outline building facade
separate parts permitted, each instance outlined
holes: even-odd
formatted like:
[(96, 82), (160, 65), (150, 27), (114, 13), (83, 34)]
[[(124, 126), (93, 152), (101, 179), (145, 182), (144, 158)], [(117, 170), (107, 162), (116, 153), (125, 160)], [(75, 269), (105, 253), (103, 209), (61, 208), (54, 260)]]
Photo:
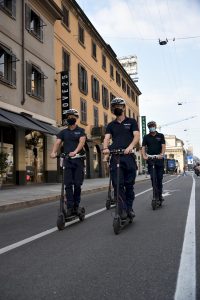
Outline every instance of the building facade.
[(182, 172), (186, 161), (186, 152), (184, 148), (184, 144), (182, 140), (178, 139), (175, 135), (165, 135), (166, 145), (166, 150), (165, 152), (166, 158), (171, 159), (169, 158), (174, 159), (178, 161), (178, 172)]
[(56, 128), (55, 81), (54, 46), (54, 24), (56, 20), (62, 18), (62, 12), (53, 0), (11, 0), (9, 1), (0, 1), (0, 144), (1, 151), (7, 153), (8, 158), (8, 166), (3, 175), (4, 179), (4, 183), (23, 184), (30, 182), (48, 182), (55, 181), (56, 171), (57, 167), (56, 162), (49, 159), (50, 154), (49, 150), (54, 140), (52, 136), (57, 132)]
[[(116, 117), (111, 113), (110, 101), (117, 96), (126, 99), (126, 112), (127, 116), (134, 117), (139, 122), (139, 96), (141, 92), (122, 66), (112, 48), (104, 41), (85, 14), (76, 2), (71, 0), (54, 0), (63, 12), (63, 20), (55, 22), (55, 58), (56, 74), (57, 96), (57, 122), (60, 127), (62, 124), (62, 109), (61, 78), (62, 72), (69, 72), (69, 107), (77, 109), (80, 112), (79, 125), (84, 128), (87, 134), (87, 140), (85, 148), (87, 156), (86, 163), (86, 174), (87, 178), (101, 177), (107, 175), (108, 171), (104, 164), (101, 150), (102, 148), (102, 141), (104, 137), (106, 125)], [(64, 103), (65, 108), (68, 104)]]

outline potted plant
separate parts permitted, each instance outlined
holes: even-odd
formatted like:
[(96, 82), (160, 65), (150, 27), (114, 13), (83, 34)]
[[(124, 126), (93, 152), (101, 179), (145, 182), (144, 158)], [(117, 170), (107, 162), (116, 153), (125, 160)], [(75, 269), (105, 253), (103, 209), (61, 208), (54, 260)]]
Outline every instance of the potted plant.
[(8, 159), (8, 154), (4, 152), (0, 152), (0, 189), (2, 186), (4, 174), (6, 173), (7, 166), (8, 168), (8, 164), (7, 157)]

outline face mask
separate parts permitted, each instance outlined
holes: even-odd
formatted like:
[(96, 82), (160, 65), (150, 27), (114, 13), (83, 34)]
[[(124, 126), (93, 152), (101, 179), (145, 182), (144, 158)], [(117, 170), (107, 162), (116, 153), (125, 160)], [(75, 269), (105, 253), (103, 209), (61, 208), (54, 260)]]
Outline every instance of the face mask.
[(123, 112), (124, 111), (120, 108), (114, 108), (114, 114), (117, 116), (121, 116)]
[(150, 127), (149, 130), (151, 132), (155, 132), (156, 130), (156, 128), (154, 127)]
[(74, 118), (68, 118), (67, 121), (68, 125), (74, 125), (76, 123), (76, 119)]

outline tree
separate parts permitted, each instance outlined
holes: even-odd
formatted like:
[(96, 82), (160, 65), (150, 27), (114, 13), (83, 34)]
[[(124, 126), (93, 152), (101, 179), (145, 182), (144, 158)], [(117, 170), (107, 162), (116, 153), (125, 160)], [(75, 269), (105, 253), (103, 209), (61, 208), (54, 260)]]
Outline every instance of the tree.
[(3, 177), (4, 172), (5, 173), (8, 166), (8, 160), (7, 162), (8, 154), (4, 152), (0, 152), (0, 177)]

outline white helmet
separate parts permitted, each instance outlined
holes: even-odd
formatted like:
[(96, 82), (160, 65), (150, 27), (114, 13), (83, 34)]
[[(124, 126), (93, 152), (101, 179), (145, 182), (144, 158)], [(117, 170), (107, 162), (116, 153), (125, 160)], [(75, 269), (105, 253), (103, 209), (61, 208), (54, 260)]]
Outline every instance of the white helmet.
[(79, 112), (77, 110), (73, 109), (70, 109), (66, 111), (66, 117), (69, 115), (73, 115), (77, 117), (79, 117)]
[(111, 102), (111, 106), (116, 105), (126, 105), (126, 103), (124, 99), (120, 98), (117, 97), (117, 98), (112, 99)]

